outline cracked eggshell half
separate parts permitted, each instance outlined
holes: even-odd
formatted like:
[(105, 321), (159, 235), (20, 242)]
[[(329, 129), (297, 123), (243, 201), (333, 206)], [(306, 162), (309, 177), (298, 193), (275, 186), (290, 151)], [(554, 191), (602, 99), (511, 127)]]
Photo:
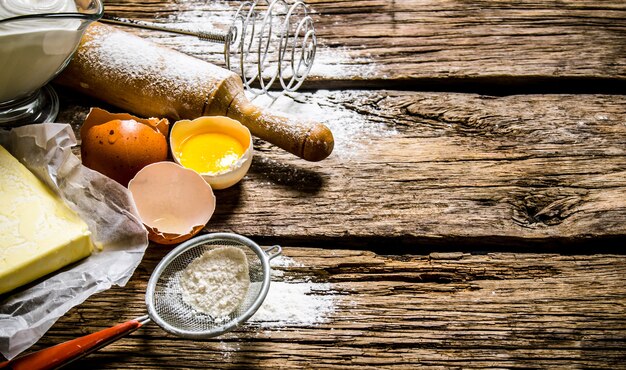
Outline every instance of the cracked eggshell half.
[(192, 120), (185, 120), (177, 121), (170, 130), (170, 149), (174, 160), (183, 167), (190, 168), (199, 173), (213, 189), (224, 189), (234, 185), (245, 176), (251, 165), (253, 154), (253, 146), (251, 132), (238, 121), (227, 117), (219, 116), (212, 116), (208, 117), (202, 117)]
[(175, 163), (163, 161), (151, 164), (141, 169), (129, 183), (128, 187), (131, 192), (140, 216), (148, 231), (150, 240), (160, 244), (175, 244), (187, 240), (202, 230), (214, 213), (216, 200), (211, 188), (200, 175)]

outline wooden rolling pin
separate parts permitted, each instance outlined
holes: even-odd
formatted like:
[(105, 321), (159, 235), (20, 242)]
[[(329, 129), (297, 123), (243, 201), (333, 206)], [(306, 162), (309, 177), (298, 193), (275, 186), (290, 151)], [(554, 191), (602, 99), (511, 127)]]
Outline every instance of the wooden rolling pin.
[(246, 98), (241, 78), (236, 74), (225, 69), (162, 46), (107, 25), (95, 22), (86, 31), (70, 64), (57, 78), (55, 82), (75, 89), (137, 115), (145, 117), (166, 117), (173, 120), (190, 119), (208, 115), (223, 115), (237, 120), (249, 128), (252, 134), (309, 161), (318, 161), (327, 157), (333, 150), (334, 140), (331, 131), (323, 124), (310, 121), (299, 121), (271, 113), (254, 105)]

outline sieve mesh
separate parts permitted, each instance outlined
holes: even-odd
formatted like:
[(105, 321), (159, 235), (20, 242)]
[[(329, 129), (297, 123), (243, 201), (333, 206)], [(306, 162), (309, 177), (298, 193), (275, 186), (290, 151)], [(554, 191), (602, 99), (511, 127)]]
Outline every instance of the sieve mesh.
[[(261, 303), (258, 298), (263, 294), (262, 300), (268, 289), (269, 279), (265, 271), (269, 271), (267, 255), (256, 244), (242, 237), (229, 237), (226, 233), (224, 237), (212, 238), (193, 244), (173, 256), (167, 255), (155, 272), (160, 274), (151, 278), (146, 299), (151, 318), (166, 330), (175, 334), (190, 337), (208, 337), (219, 334), (231, 328), (251, 316)], [(247, 294), (238, 307), (226, 317), (216, 318), (196, 310), (183, 301), (180, 280), (183, 270), (194, 260), (209, 251), (221, 247), (235, 247), (244, 252), (248, 263), (250, 284)]]

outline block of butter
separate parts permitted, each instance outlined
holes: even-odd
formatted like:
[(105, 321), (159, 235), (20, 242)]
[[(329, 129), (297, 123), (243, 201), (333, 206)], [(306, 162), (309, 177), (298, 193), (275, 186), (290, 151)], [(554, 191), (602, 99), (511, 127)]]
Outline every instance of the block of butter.
[(87, 225), (58, 196), (0, 145), (0, 295), (39, 278), (90, 255), (93, 247)]

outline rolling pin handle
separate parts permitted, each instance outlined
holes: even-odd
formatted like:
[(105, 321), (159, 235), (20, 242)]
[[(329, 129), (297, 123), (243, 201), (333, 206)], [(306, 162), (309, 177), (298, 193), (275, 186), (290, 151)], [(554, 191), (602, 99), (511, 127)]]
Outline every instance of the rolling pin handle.
[(323, 124), (318, 122), (299, 120), (271, 113), (251, 103), (242, 91), (235, 95), (227, 110), (227, 116), (239, 121), (250, 130), (252, 134), (277, 146), (295, 155), (308, 161), (321, 161), (330, 155), (334, 147), (334, 140), (331, 130)]
[(328, 127), (320, 123), (313, 123), (313, 124), (304, 140), (304, 142), (301, 157), (306, 160), (311, 161), (320, 161), (326, 158), (331, 154), (334, 147), (334, 139), (332, 133)]

